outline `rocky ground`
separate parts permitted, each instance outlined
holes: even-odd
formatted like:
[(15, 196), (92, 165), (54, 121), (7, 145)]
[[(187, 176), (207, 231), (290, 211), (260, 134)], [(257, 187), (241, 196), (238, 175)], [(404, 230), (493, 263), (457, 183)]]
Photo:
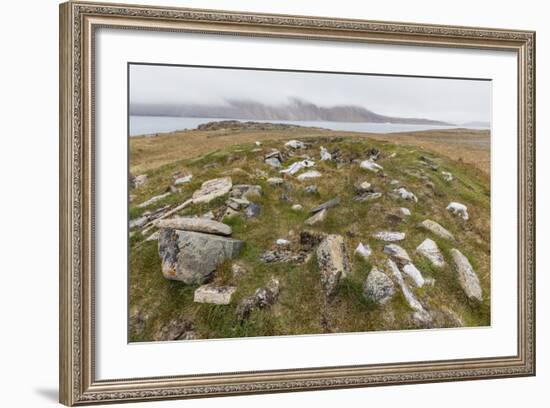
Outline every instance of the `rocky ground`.
[[(264, 127), (258, 141), (239, 143), (238, 130), (231, 128), (235, 144), (192, 158), (156, 161), (160, 164), (138, 175), (135, 171), (130, 180), (130, 312), (129, 341), (194, 339), (473, 326), (490, 325), (490, 178), (472, 165), (440, 155), (418, 146), (350, 135), (346, 137), (327, 136), (323, 130), (292, 128), (288, 139), (280, 138), (281, 129)], [(130, 160), (143, 161), (149, 151), (133, 149)], [(205, 127), (206, 131), (223, 132), (223, 125), (217, 124)], [(158, 146), (151, 149), (156, 160), (162, 157)], [(164, 144), (161, 135), (146, 142)]]

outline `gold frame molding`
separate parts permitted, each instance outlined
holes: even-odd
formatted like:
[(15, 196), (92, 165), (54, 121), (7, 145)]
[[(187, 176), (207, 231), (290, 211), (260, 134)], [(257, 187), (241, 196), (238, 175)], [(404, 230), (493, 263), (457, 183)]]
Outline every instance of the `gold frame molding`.
[[(237, 12), (78, 2), (60, 4), (60, 350), (60, 402), (67, 405), (119, 402), (356, 387), (525, 376), (535, 375), (535, 32), (526, 31), (296, 16), (242, 13)], [(186, 376), (100, 380), (95, 380), (94, 369), (94, 200), (93, 55), (95, 30), (100, 27), (181, 32), (213, 33), (231, 35), (333, 40), (408, 45), (419, 45), (511, 51), (517, 53), (518, 77), (518, 346), (516, 355), (487, 358), (319, 368)]]

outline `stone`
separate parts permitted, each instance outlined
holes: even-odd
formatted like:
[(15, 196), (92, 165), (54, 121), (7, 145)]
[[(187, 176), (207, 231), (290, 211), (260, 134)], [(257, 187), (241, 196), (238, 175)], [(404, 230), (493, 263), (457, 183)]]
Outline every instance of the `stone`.
[(388, 159), (391, 159), (396, 157), (398, 155), (394, 152), (392, 153), (388, 156)]
[(284, 183), (284, 179), (279, 177), (273, 177), (267, 179), (267, 183), (273, 186), (278, 186), (283, 184)]
[(246, 270), (243, 266), (237, 263), (233, 263), (231, 267), (232, 277), (235, 279), (237, 279), (246, 274), (247, 271)]
[(305, 159), (306, 160), (299, 161), (294, 163), (287, 168), (279, 171), (281, 172), (279, 173), (284, 173), (286, 174), (293, 175), (300, 171), (301, 169), (311, 167), (315, 165), (314, 161)]
[(264, 159), (275, 158), (281, 162), (284, 160), (282, 155), (280, 151), (276, 149), (274, 149), (268, 153), (264, 156)]
[(375, 161), (377, 161), (380, 155), (380, 150), (376, 148), (372, 148), (368, 150), (367, 154), (369, 155), (369, 159)]
[(293, 205), (292, 205), (291, 209), (298, 212), (303, 210), (303, 206), (299, 204), (295, 204)]
[(179, 318), (172, 319), (153, 335), (153, 340), (158, 341), (189, 340), (189, 333), (192, 333), (193, 323), (186, 318), (182, 317), (177, 317)]
[(146, 224), (148, 222), (149, 218), (145, 216), (143, 216), (136, 219), (131, 220), (130, 219), (129, 226), (130, 229), (135, 228), (140, 228)]
[(442, 254), (439, 249), (436, 243), (432, 239), (427, 238), (416, 248), (416, 252), (423, 256), (427, 258), (433, 266), (439, 268), (443, 268), (446, 264)]
[(143, 186), (147, 183), (148, 179), (148, 177), (146, 174), (142, 174), (134, 177), (131, 181), (133, 185), (134, 188), (138, 188)]
[(463, 204), (456, 202), (452, 202), (445, 208), (453, 214), (458, 216), (464, 220), (467, 221), (469, 218), (467, 207)]
[(304, 251), (293, 251), (287, 247), (279, 246), (277, 249), (271, 250), (266, 251), (260, 255), (260, 260), (265, 263), (281, 263), (279, 262), (288, 263), (303, 263), (307, 258), (308, 254)]
[(322, 222), (326, 219), (327, 213), (327, 209), (323, 209), (304, 221), (304, 224), (309, 225), (311, 226), (319, 223)]
[(146, 241), (158, 241), (159, 237), (159, 231), (155, 231), (155, 232), (151, 234), (151, 235), (146, 238)]
[(425, 281), (420, 271), (416, 268), (414, 264), (410, 263), (407, 263), (402, 267), (402, 271), (412, 279), (417, 287), (421, 287), (424, 285)]
[(371, 190), (372, 185), (368, 181), (364, 181), (355, 185), (356, 189), (356, 190), (361, 193), (370, 192)]
[(251, 203), (247, 199), (241, 198), (231, 197), (226, 201), (226, 205), (231, 208), (237, 211), (247, 208)]
[(238, 306), (236, 312), (237, 318), (241, 323), (245, 320), (249, 318), (250, 314), (256, 309), (264, 309), (272, 306), (278, 298), (280, 291), (280, 283), (276, 278), (272, 277), (265, 287), (257, 289), (253, 295), (242, 300)]
[(310, 194), (316, 194), (318, 190), (316, 185), (309, 185), (304, 188), (304, 192)]
[(194, 204), (203, 203), (208, 203), (214, 199), (222, 196), (229, 193), (232, 187), (232, 181), (231, 177), (224, 177), (206, 181), (202, 184), (200, 188), (193, 193), (192, 198)]
[(442, 176), (445, 181), (449, 182), (453, 181), (454, 177), (453, 177), (452, 173), (444, 171), (441, 171)]
[(341, 278), (347, 277), (351, 271), (345, 244), (344, 239), (341, 235), (331, 234), (324, 238), (319, 245), (317, 249), (317, 259), (321, 277), (321, 282), (325, 294), (329, 297), (335, 294)]
[(419, 225), (423, 228), (437, 236), (441, 238), (453, 241), (455, 240), (455, 237), (448, 231), (435, 221), (427, 219), (420, 223)]
[(400, 210), (399, 211), (401, 215), (405, 216), (409, 216), (411, 215), (411, 211), (408, 208), (402, 207), (398, 209)]
[(383, 167), (374, 162), (369, 159), (370, 160), (365, 160), (360, 163), (360, 168), (371, 171), (377, 173), (378, 171), (383, 169)]
[(305, 148), (305, 144), (303, 142), (296, 140), (291, 140), (285, 143), (285, 147), (295, 149), (300, 149)]
[(240, 253), (243, 246), (243, 241), (199, 232), (177, 230), (170, 228), (161, 228), (159, 232), (158, 249), (162, 264), (162, 273), (168, 279), (181, 281), (187, 284), (202, 284), (208, 280), (218, 265), (229, 259), (236, 258)]
[(231, 298), (233, 294), (236, 290), (236, 286), (222, 286), (214, 284), (207, 284), (199, 287), (195, 290), (194, 295), (194, 302), (199, 303), (204, 303), (222, 305), (227, 305), (231, 302)]
[(186, 176), (180, 177), (174, 180), (174, 185), (179, 185), (188, 183), (192, 180), (193, 176), (192, 175), (188, 175)]
[(395, 293), (395, 288), (393, 282), (386, 274), (375, 267), (373, 267), (363, 285), (363, 293), (366, 298), (377, 304), (383, 305), (391, 299)]
[(402, 232), (382, 231), (372, 235), (374, 238), (383, 241), (389, 242), (400, 241), (405, 239), (406, 234)]
[(200, 216), (200, 218), (202, 218), (210, 220), (214, 220), (215, 216), (216, 215), (212, 212), (214, 211), (208, 211)]
[(405, 282), (399, 269), (396, 263), (390, 259), (388, 259), (387, 262), (388, 267), (394, 278), (398, 284), (409, 306), (418, 314), (417, 316), (418, 320), (428, 321), (432, 319), (431, 318), (422, 305), (415, 297), (408, 286)]
[(190, 231), (227, 236), (231, 235), (232, 231), (231, 227), (222, 223), (204, 218), (178, 217), (166, 219), (155, 221), (154, 224), (157, 228), (167, 228), (186, 231)]
[(311, 170), (313, 171), (308, 171), (297, 176), (298, 181), (302, 181), (314, 178), (318, 178), (322, 176), (323, 175), (319, 172), (315, 170)]
[(395, 244), (389, 244), (384, 246), (383, 252), (387, 255), (399, 265), (404, 265), (411, 262), (411, 259), (408, 254), (406, 250), (400, 246)]
[(332, 159), (332, 155), (328, 152), (329, 151), (322, 146), (320, 148), (320, 157), (321, 161), (329, 161)]
[(276, 240), (276, 245), (281, 246), (290, 246), (291, 242), (288, 240), (280, 238)]
[(263, 144), (259, 141), (255, 141), (255, 145), (257, 146), (261, 146)]
[(403, 187), (401, 187), (394, 190), (393, 189), (393, 193), (403, 200), (412, 201), (416, 203), (418, 200), (415, 194), (414, 194)]
[(277, 168), (281, 167), (281, 163), (278, 158), (274, 157), (269, 158), (265, 159), (265, 163), (271, 167), (276, 168)]
[(335, 206), (339, 204), (341, 200), (337, 196), (337, 198), (332, 199), (316, 207), (309, 212), (314, 213), (321, 211)]
[(354, 202), (355, 201), (372, 201), (382, 197), (382, 193), (378, 192), (366, 192), (353, 197)]
[(467, 258), (458, 250), (453, 248), (450, 252), (454, 263), (460, 285), (468, 298), (474, 300), (481, 302), (483, 299), (479, 279), (473, 268)]
[(355, 250), (355, 253), (361, 256), (364, 260), (368, 260), (368, 259), (372, 253), (372, 249), (371, 248), (368, 244), (365, 246), (361, 243), (359, 243)]
[(250, 219), (251, 218), (255, 218), (261, 215), (261, 207), (259, 204), (251, 203), (246, 207), (245, 212), (245, 217)]
[(153, 197), (146, 201), (142, 203), (137, 206), (139, 208), (144, 208), (149, 206), (171, 195), (171, 192), (167, 192)]
[(238, 185), (234, 185), (231, 190), (230, 196), (236, 198), (242, 198), (246, 199), (260, 197), (262, 194), (262, 188), (260, 185), (240, 184)]
[(400, 184), (399, 180), (391, 180), (389, 184), (392, 185), (398, 185)]

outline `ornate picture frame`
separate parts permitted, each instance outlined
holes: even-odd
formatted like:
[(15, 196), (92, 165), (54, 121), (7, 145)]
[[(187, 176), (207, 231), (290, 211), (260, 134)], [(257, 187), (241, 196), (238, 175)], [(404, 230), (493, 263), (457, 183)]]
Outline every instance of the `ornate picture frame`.
[[(527, 31), (355, 20), (127, 5), (110, 5), (81, 2), (67, 2), (60, 6), (60, 348), (60, 401), (67, 405), (116, 402), (125, 402), (326, 389), (527, 376), (535, 375), (535, 32)], [(240, 36), (441, 47), (455, 49), (501, 50), (515, 53), (517, 57), (517, 117), (518, 185), (517, 353), (512, 355), (465, 359), (245, 372), (100, 380), (96, 379), (95, 318), (95, 266), (94, 235), (95, 191), (94, 52), (96, 30), (104, 27), (148, 31), (206, 33)]]

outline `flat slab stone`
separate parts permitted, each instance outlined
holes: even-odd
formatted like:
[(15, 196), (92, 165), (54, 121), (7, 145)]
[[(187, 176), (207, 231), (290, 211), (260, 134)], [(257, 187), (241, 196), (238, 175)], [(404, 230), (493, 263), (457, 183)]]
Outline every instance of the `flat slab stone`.
[(438, 268), (443, 268), (446, 264), (445, 260), (436, 243), (432, 239), (427, 238), (416, 248), (416, 252), (422, 255), (428, 259), (432, 265)]
[(452, 241), (456, 240), (455, 239), (454, 235), (452, 234), (439, 224), (436, 222), (432, 220), (427, 219), (420, 223), (420, 226), (430, 232), (440, 237), (441, 238), (446, 239)]
[(174, 185), (179, 185), (188, 183), (192, 180), (193, 176), (192, 175), (189, 175), (185, 176), (178, 178), (174, 181)]
[(231, 298), (233, 294), (237, 288), (233, 286), (219, 286), (215, 284), (207, 284), (201, 286), (195, 290), (194, 295), (194, 302), (201, 303), (205, 303), (221, 305), (226, 305), (231, 302)]
[(153, 204), (167, 197), (171, 194), (171, 192), (167, 192), (153, 197), (146, 201), (142, 203), (137, 206), (139, 208), (144, 208)]
[(273, 186), (278, 186), (283, 184), (284, 183), (284, 179), (279, 177), (273, 177), (267, 179), (267, 183)]
[(406, 250), (400, 246), (395, 244), (389, 244), (385, 246), (383, 252), (389, 256), (395, 261), (399, 264), (405, 264), (411, 262), (411, 259), (408, 254)]
[(337, 196), (337, 198), (332, 199), (316, 207), (309, 212), (314, 213), (321, 211), (335, 206), (339, 204), (341, 200)]
[(277, 168), (281, 167), (281, 163), (279, 159), (276, 157), (265, 158), (265, 163), (271, 167), (276, 168)]
[(421, 287), (424, 285), (425, 281), (421, 273), (416, 267), (415, 265), (411, 263), (406, 263), (402, 268), (403, 273), (404, 273), (412, 279), (417, 287)]
[(209, 180), (203, 183), (199, 189), (194, 192), (192, 197), (193, 203), (207, 203), (218, 197), (222, 196), (230, 192), (232, 187), (232, 181), (231, 177), (225, 177)]
[(382, 241), (391, 242), (404, 240), (406, 236), (406, 234), (402, 232), (384, 231), (380, 231), (382, 232), (375, 233), (372, 235), (374, 238)]
[(168, 228), (161, 228), (159, 232), (158, 248), (161, 261), (161, 270), (166, 279), (178, 280), (188, 284), (200, 284), (205, 283), (220, 264), (227, 260), (238, 257), (243, 247), (243, 241), (211, 234), (207, 234), (199, 232), (185, 231)]
[(314, 161), (305, 159), (301, 161), (293, 163), (289, 167), (279, 172), (284, 173), (291, 175), (293, 175), (300, 171), (301, 169), (310, 167), (314, 166), (315, 162)]
[(467, 258), (458, 250), (453, 248), (451, 251), (451, 256), (455, 265), (455, 269), (458, 275), (459, 282), (467, 297), (473, 300), (482, 301), (482, 291), (480, 285), (479, 279), (473, 268)]
[(327, 213), (328, 212), (325, 208), (304, 221), (305, 224), (311, 226), (319, 223), (324, 221), (326, 219)]
[(308, 179), (318, 178), (322, 176), (322, 175), (319, 171), (313, 170), (312, 171), (308, 171), (301, 174), (297, 176), (297, 178), (299, 181), (310, 180)]
[(317, 249), (317, 259), (319, 268), (321, 275), (321, 281), (324, 291), (327, 296), (332, 296), (336, 291), (341, 278), (348, 276), (351, 270), (345, 244), (344, 239), (341, 235), (331, 234), (324, 238), (319, 245)]
[(158, 220), (154, 222), (154, 225), (159, 228), (170, 228), (179, 230), (201, 232), (211, 234), (222, 235), (227, 236), (231, 235), (232, 231), (231, 227), (225, 224), (205, 218), (175, 217), (176, 218)]
[(360, 163), (360, 168), (371, 171), (377, 173), (378, 171), (383, 169), (383, 167), (374, 162), (370, 160), (365, 160)]

